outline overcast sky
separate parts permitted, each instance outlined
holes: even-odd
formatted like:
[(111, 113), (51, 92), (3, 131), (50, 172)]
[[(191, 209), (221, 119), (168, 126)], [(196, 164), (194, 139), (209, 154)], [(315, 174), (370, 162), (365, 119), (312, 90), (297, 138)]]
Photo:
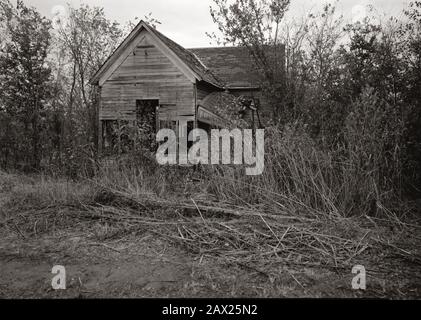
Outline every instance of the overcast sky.
[[(170, 38), (186, 48), (210, 46), (210, 42), (205, 33), (208, 32), (216, 31), (209, 13), (209, 7), (212, 3), (212, 0), (24, 0), (25, 3), (35, 7), (44, 15), (48, 17), (53, 17), (53, 8), (57, 8), (57, 6), (65, 6), (67, 2), (76, 7), (83, 3), (95, 6), (100, 6), (104, 8), (107, 16), (112, 19), (124, 24), (124, 23), (137, 17), (141, 18), (151, 12), (154, 17), (163, 23), (157, 28)], [(298, 17), (312, 9), (316, 10), (321, 7), (324, 3), (337, 1), (337, 6), (340, 12), (344, 13), (345, 18), (350, 20), (363, 14), (362, 8), (371, 3), (382, 12), (398, 15), (409, 2), (409, 0), (291, 0), (291, 6), (288, 15), (291, 17)]]

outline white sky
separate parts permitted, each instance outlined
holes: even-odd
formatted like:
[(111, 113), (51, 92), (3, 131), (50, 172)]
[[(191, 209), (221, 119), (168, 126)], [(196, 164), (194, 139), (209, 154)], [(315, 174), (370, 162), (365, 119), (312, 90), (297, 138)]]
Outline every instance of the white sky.
[[(147, 14), (152, 12), (152, 16), (163, 23), (157, 28), (167, 36), (186, 48), (210, 46), (210, 41), (205, 33), (217, 31), (209, 13), (209, 6), (213, 3), (212, 0), (23, 0), (27, 4), (33, 6), (39, 10), (42, 14), (48, 17), (52, 17), (52, 11), (55, 6), (65, 6), (67, 2), (76, 7), (83, 3), (104, 8), (108, 18), (115, 20), (123, 24), (129, 20), (134, 20), (135, 17), (143, 18)], [(315, 10), (321, 7), (326, 2), (338, 2), (337, 7), (341, 13), (343, 13), (346, 19), (350, 20), (356, 15), (361, 15), (361, 7), (371, 3), (381, 12), (399, 15), (402, 10), (409, 2), (409, 0), (291, 0), (291, 6), (288, 15), (293, 18), (300, 17), (311, 9)]]

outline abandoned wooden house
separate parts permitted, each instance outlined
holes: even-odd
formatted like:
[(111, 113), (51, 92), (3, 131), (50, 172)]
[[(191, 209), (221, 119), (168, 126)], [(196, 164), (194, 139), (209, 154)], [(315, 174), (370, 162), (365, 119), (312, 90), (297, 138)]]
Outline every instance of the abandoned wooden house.
[(237, 47), (225, 47), (186, 49), (171, 40), (146, 23), (141, 21), (96, 73), (91, 80), (91, 84), (98, 86), (100, 94), (99, 121), (99, 151), (109, 148), (113, 143), (110, 132), (123, 124), (131, 124), (138, 128), (140, 124), (147, 126), (150, 132), (155, 132), (161, 128), (176, 128), (181, 120), (188, 121), (189, 128), (198, 128), (209, 129), (213, 127), (223, 127), (226, 119), (221, 115), (220, 108), (239, 97), (244, 97), (244, 105), (243, 116), (251, 119), (255, 124), (264, 110), (258, 74), (252, 67), (253, 63), (246, 49)]

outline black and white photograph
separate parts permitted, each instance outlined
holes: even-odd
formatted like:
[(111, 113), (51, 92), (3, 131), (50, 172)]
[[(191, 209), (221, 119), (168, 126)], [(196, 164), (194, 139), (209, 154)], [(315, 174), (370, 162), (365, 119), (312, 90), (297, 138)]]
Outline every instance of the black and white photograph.
[[(421, 0), (0, 0), (0, 300), (87, 300), (208, 299), (205, 305), (165, 303), (151, 316), (186, 319), (217, 315), (255, 316), (254, 320), (266, 318), (252, 299), (306, 300), (421, 300)], [(213, 299), (239, 299), (236, 303), (212, 304)]]

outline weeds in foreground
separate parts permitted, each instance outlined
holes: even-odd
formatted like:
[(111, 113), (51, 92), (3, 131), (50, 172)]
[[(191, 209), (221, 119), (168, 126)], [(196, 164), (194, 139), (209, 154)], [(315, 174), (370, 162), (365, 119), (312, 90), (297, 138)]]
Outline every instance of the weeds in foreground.
[(7, 193), (9, 198), (2, 206), (2, 227), (26, 238), (79, 223), (92, 225), (92, 231), (100, 241), (140, 230), (169, 241), (201, 259), (210, 258), (250, 269), (270, 278), (279, 265), (291, 264), (334, 269), (349, 268), (365, 259), (373, 258), (380, 252), (386, 252), (417, 265), (421, 263), (418, 246), (412, 244), (419, 242), (420, 228), (415, 218), (410, 220), (411, 204), (404, 199), (394, 183), (400, 174), (395, 163), (390, 166), (389, 184), (379, 183), (378, 174), (388, 168), (373, 167), (378, 161), (363, 166), (360, 159), (356, 159), (355, 148), (352, 158), (347, 153), (351, 145), (339, 147), (335, 150), (322, 148), (305, 134), (290, 127), (282, 132), (274, 129), (268, 131), (264, 175), (256, 177), (244, 176), (242, 168), (226, 166), (178, 168), (157, 166), (147, 154), (123, 157), (102, 165), (93, 180), (72, 181), (42, 177), (30, 177), (1, 173), (0, 192)]

